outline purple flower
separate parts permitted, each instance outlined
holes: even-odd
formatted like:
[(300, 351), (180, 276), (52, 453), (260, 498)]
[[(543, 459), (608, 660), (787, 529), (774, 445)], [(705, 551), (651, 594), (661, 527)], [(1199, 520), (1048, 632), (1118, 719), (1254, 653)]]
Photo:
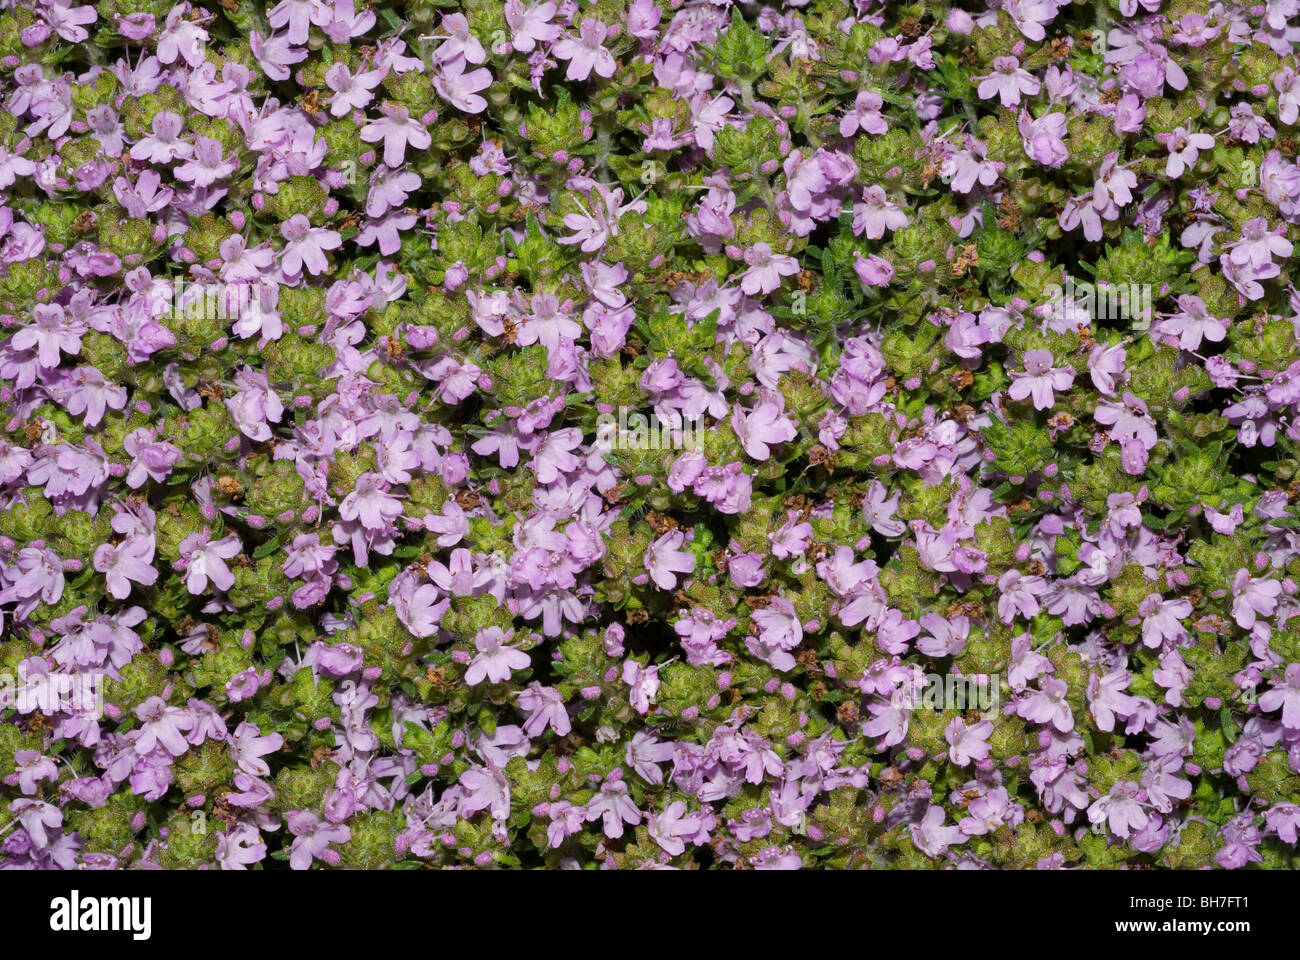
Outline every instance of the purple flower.
[(1251, 629), (1259, 616), (1271, 617), (1277, 608), (1278, 598), (1282, 591), (1282, 584), (1278, 581), (1266, 578), (1258, 579), (1250, 577), (1249, 572), (1244, 568), (1240, 568), (1236, 573), (1233, 585), (1233, 600), (1232, 613), (1237, 624), (1244, 629)]
[(39, 365), (49, 370), (57, 367), (60, 361), (60, 352), (75, 355), (81, 350), (81, 338), (86, 331), (85, 326), (66, 317), (63, 308), (56, 305), (36, 304), (32, 311), (33, 322), (19, 329), (10, 342), (16, 350), (35, 349)]
[(950, 746), (948, 756), (951, 761), (960, 766), (966, 766), (973, 762), (985, 760), (989, 756), (991, 748), (987, 741), (994, 731), (994, 724), (988, 720), (969, 725), (960, 717), (955, 717), (945, 728), (945, 737)]
[(601, 787), (599, 792), (586, 804), (586, 821), (602, 820), (605, 836), (611, 839), (617, 839), (623, 836), (624, 823), (635, 825), (642, 822), (641, 812), (628, 794), (627, 784), (621, 780), (607, 780)]
[(1040, 81), (1031, 74), (1021, 68), (1017, 57), (995, 57), (993, 61), (993, 73), (983, 77), (973, 78), (979, 81), (977, 92), (982, 100), (997, 96), (1004, 108), (1013, 108), (1020, 103), (1021, 95), (1033, 96), (1038, 93), (1041, 86)]
[(381, 108), (382, 117), (367, 124), (361, 131), (361, 140), (371, 143), (384, 141), (384, 161), (391, 169), (402, 166), (407, 145), (417, 149), (427, 149), (432, 142), (431, 137), (424, 125), (411, 117), (406, 107), (388, 103)]
[(493, 683), (508, 682), (513, 671), (528, 669), (531, 660), (526, 653), (507, 643), (512, 635), (496, 627), (487, 627), (475, 634), (474, 643), (477, 653), (471, 661), (465, 675), (465, 681), (470, 687), (486, 681)]
[(797, 430), (793, 423), (785, 414), (779, 396), (774, 399), (763, 399), (751, 410), (747, 411), (738, 404), (733, 409), (731, 417), (732, 426), (747, 454), (755, 460), (764, 461), (771, 456), (770, 445), (783, 443), (796, 439)]
[(1034, 409), (1042, 410), (1051, 409), (1055, 403), (1054, 391), (1068, 391), (1073, 384), (1074, 372), (1072, 367), (1052, 368), (1053, 357), (1049, 350), (1027, 350), (1021, 359), (1025, 371), (1012, 374), (1012, 383), (1008, 390), (1008, 394), (1012, 400), (1022, 400), (1032, 396)]
[(185, 734), (194, 727), (196, 721), (191, 712), (186, 709), (168, 705), (161, 697), (153, 696), (133, 709), (140, 723), (132, 733), (133, 745), (137, 754), (143, 756), (152, 752), (156, 747), (160, 747), (172, 756), (179, 756), (189, 749)]
[(855, 252), (854, 271), (865, 287), (878, 287), (887, 286), (892, 280), (894, 276), (893, 266), (889, 261), (875, 254), (865, 256)]
[(629, 701), (637, 712), (643, 715), (647, 713), (656, 696), (659, 686), (658, 669), (656, 665), (644, 666), (631, 658), (624, 662), (622, 670), (622, 678), (629, 688)]
[(759, 241), (745, 251), (744, 259), (748, 267), (741, 279), (741, 288), (747, 295), (767, 294), (779, 289), (782, 277), (796, 275), (800, 270), (798, 261), (787, 255), (774, 253), (768, 243)]
[(296, 214), (280, 225), (280, 233), (286, 242), (279, 263), (287, 276), (299, 275), (304, 268), (311, 274), (315, 275), (325, 272), (330, 267), (324, 252), (340, 248), (343, 239), (337, 232), (323, 228), (312, 227), (307, 217), (301, 214)]
[(1022, 109), (1018, 122), (1018, 128), (1026, 154), (1036, 162), (1048, 167), (1059, 167), (1069, 158), (1070, 154), (1063, 141), (1067, 123), (1066, 114), (1058, 112), (1048, 113), (1036, 119)]
[(1260, 709), (1269, 712), (1282, 710), (1282, 725), (1289, 730), (1300, 729), (1300, 663), (1293, 663), (1288, 665), (1282, 678), (1273, 680), (1273, 687), (1259, 698)]
[(441, 97), (462, 111), (475, 114), (483, 112), (487, 107), (487, 101), (476, 93), (490, 86), (493, 74), (485, 67), (465, 73), (466, 60), (458, 58), (444, 64), (439, 72), (435, 74), (433, 81), (434, 88)]
[(94, 570), (104, 573), (109, 593), (121, 601), (130, 595), (132, 582), (148, 587), (158, 581), (158, 571), (151, 565), (155, 550), (153, 537), (136, 536), (128, 538), (118, 544), (102, 544), (96, 548), (93, 557)]
[(14, 752), (14, 761), (16, 765), (16, 774), (12, 775), (22, 793), (32, 795), (36, 793), (38, 782), (43, 780), (54, 781), (58, 779), (58, 767), (52, 759), (35, 750), (19, 750)]
[(224, 561), (241, 554), (242, 546), (238, 538), (233, 535), (212, 542), (210, 530), (206, 528), (200, 533), (194, 533), (183, 539), (179, 546), (179, 557), (176, 567), (186, 572), (186, 587), (190, 594), (202, 594), (210, 581), (217, 590), (225, 591), (234, 585), (235, 579)]
[(652, 580), (659, 589), (669, 591), (676, 589), (677, 583), (676, 574), (690, 574), (695, 568), (695, 554), (680, 549), (685, 541), (685, 535), (679, 530), (671, 530), (658, 537), (647, 549), (644, 556), (645, 568), (649, 573)]
[(612, 77), (617, 66), (613, 57), (603, 45), (609, 31), (604, 23), (588, 16), (581, 21), (578, 37), (563, 36), (551, 46), (551, 52), (557, 59), (569, 61), (566, 74), (568, 80), (586, 81), (593, 71), (600, 77)]
[(1092, 803), (1087, 812), (1089, 820), (1096, 826), (1105, 824), (1112, 833), (1122, 840), (1127, 840), (1133, 832), (1140, 829), (1147, 824), (1149, 816), (1142, 806), (1145, 796), (1138, 784), (1127, 781), (1119, 781), (1111, 788), (1110, 792)]
[(309, 869), (314, 860), (318, 859), (335, 866), (341, 859), (337, 851), (330, 849), (330, 844), (348, 842), (351, 838), (351, 829), (344, 824), (335, 824), (320, 820), (316, 815), (308, 811), (290, 811), (284, 816), (289, 832), (294, 838), (290, 847), (290, 868), (297, 870)]
[(784, 672), (794, 669), (795, 661), (789, 651), (794, 649), (803, 641), (803, 626), (791, 602), (783, 597), (773, 597), (767, 606), (754, 611), (752, 618), (758, 629), (758, 636), (747, 638), (746, 644), (752, 654), (770, 664), (774, 669)]
[(959, 845), (967, 841), (967, 836), (957, 826), (944, 826), (945, 812), (943, 807), (932, 804), (927, 808), (926, 812), (919, 822), (910, 825), (909, 829), (913, 842), (917, 848), (930, 857), (939, 857), (952, 845)]

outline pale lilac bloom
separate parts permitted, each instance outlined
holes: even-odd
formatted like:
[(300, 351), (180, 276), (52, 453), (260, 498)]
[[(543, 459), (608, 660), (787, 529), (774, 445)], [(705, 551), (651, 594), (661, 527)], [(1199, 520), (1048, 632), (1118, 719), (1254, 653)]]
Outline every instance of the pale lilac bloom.
[(635, 825), (641, 823), (641, 813), (629, 795), (626, 783), (621, 780), (608, 780), (601, 787), (600, 792), (586, 804), (586, 820), (591, 821), (602, 819), (605, 836), (611, 839), (619, 839), (624, 833), (624, 823)]
[(1104, 825), (1116, 836), (1122, 840), (1127, 840), (1132, 833), (1146, 825), (1149, 816), (1143, 808), (1145, 795), (1137, 783), (1129, 781), (1119, 781), (1111, 788), (1110, 792), (1092, 803), (1088, 810), (1088, 819), (1097, 827)]
[(878, 185), (864, 188), (861, 201), (854, 204), (852, 228), (855, 235), (864, 235), (869, 239), (881, 239), (886, 232), (901, 229), (909, 223), (908, 215), (898, 205), (888, 201), (884, 188)]
[(179, 559), (175, 565), (186, 573), (186, 586), (189, 593), (196, 595), (203, 593), (210, 581), (217, 590), (225, 591), (235, 584), (235, 578), (224, 561), (234, 558), (241, 552), (242, 546), (238, 538), (232, 534), (218, 541), (210, 540), (210, 530), (206, 528), (201, 532), (193, 533), (182, 540), (179, 546)]
[(1192, 133), (1180, 125), (1168, 134), (1157, 134), (1157, 138), (1164, 142), (1169, 153), (1165, 170), (1166, 175), (1171, 178), (1178, 178), (1184, 171), (1194, 167), (1198, 159), (1200, 151), (1212, 149), (1215, 141), (1213, 135), (1202, 133)]
[(635, 660), (629, 659), (624, 662), (622, 670), (622, 678), (629, 688), (629, 701), (639, 714), (645, 715), (656, 697), (660, 684), (657, 665), (644, 666)]
[(950, 746), (948, 756), (951, 761), (959, 766), (966, 766), (973, 762), (983, 761), (990, 755), (991, 747), (988, 741), (994, 730), (993, 722), (985, 720), (969, 725), (960, 717), (954, 717), (945, 728), (945, 738)]
[(1032, 97), (1039, 92), (1041, 85), (1040, 81), (1027, 71), (1021, 68), (1019, 60), (1015, 57), (1006, 56), (993, 58), (993, 74), (974, 78), (979, 81), (978, 94), (982, 100), (999, 97), (1002, 107), (1011, 108), (1019, 105), (1022, 94)]
[(781, 277), (798, 274), (800, 269), (797, 260), (791, 256), (774, 253), (769, 244), (764, 241), (759, 241), (745, 251), (744, 259), (748, 267), (741, 280), (741, 290), (751, 296), (770, 293), (781, 287)]
[(671, 591), (677, 588), (677, 574), (690, 574), (695, 568), (695, 556), (691, 552), (681, 549), (685, 541), (685, 534), (679, 530), (671, 530), (666, 532), (651, 543), (644, 555), (645, 568), (653, 581), (659, 589)]
[(1227, 322), (1209, 315), (1204, 303), (1199, 297), (1192, 295), (1180, 295), (1177, 299), (1180, 310), (1161, 322), (1160, 327), (1161, 333), (1179, 336), (1179, 347), (1184, 350), (1195, 351), (1199, 349), (1203, 338), (1214, 343), (1223, 342), (1227, 333)]
[(325, 85), (335, 93), (330, 100), (330, 114), (336, 118), (342, 117), (355, 110), (365, 108), (374, 98), (373, 91), (384, 78), (387, 70), (374, 70), (351, 73), (346, 64), (340, 61), (333, 64), (326, 72), (324, 76)]
[(1282, 583), (1276, 580), (1267, 578), (1254, 579), (1245, 568), (1240, 568), (1236, 573), (1233, 585), (1233, 616), (1239, 627), (1249, 630), (1254, 626), (1258, 617), (1271, 617), (1277, 608), (1278, 598), (1282, 592)]
[(1282, 677), (1274, 679), (1272, 688), (1259, 698), (1259, 709), (1268, 712), (1281, 710), (1281, 723), (1287, 730), (1300, 730), (1300, 663), (1291, 663), (1287, 667)]
[(473, 639), (477, 653), (471, 661), (465, 675), (465, 682), (472, 687), (486, 680), (492, 683), (508, 682), (513, 671), (526, 669), (531, 664), (528, 654), (507, 643), (512, 634), (505, 632), (498, 627), (488, 627), (479, 631)]
[(1010, 398), (1018, 401), (1032, 396), (1035, 409), (1044, 410), (1053, 408), (1055, 402), (1054, 391), (1068, 391), (1073, 384), (1074, 372), (1072, 367), (1052, 368), (1053, 356), (1049, 350), (1027, 350), (1022, 358), (1025, 371), (1012, 374), (1013, 381), (1008, 391)]
[(93, 556), (94, 570), (105, 574), (106, 585), (110, 594), (121, 601), (130, 595), (132, 582), (147, 586), (154, 584), (158, 578), (158, 571), (150, 564), (155, 550), (151, 537), (129, 537), (117, 545), (106, 543), (98, 545)]
[(1019, 118), (1018, 127), (1025, 153), (1036, 162), (1048, 167), (1059, 167), (1068, 159), (1070, 154), (1063, 141), (1067, 124), (1066, 114), (1059, 112), (1048, 113), (1037, 119), (1032, 118), (1027, 112), (1022, 111)]
[(390, 168), (398, 168), (403, 162), (407, 145), (421, 151), (431, 145), (431, 136), (423, 124), (411, 117), (406, 107), (387, 103), (380, 109), (383, 116), (379, 119), (370, 121), (361, 131), (362, 140), (369, 143), (384, 141), (384, 161)]
[(296, 870), (309, 869), (315, 859), (319, 859), (331, 865), (337, 865), (341, 858), (337, 851), (329, 848), (332, 843), (347, 843), (351, 838), (350, 828), (344, 824), (335, 824), (321, 819), (309, 811), (290, 811), (285, 816), (288, 831), (294, 838), (290, 848), (290, 868)]
[(340, 248), (343, 239), (340, 234), (327, 228), (313, 227), (307, 217), (302, 214), (296, 214), (280, 225), (280, 234), (287, 241), (281, 256), (281, 266), (286, 276), (298, 275), (305, 269), (310, 274), (317, 275), (327, 271), (330, 266), (324, 252)]
[(582, 20), (577, 37), (564, 36), (552, 45), (551, 52), (557, 59), (569, 61), (565, 76), (568, 80), (585, 81), (593, 71), (599, 76), (607, 78), (613, 76), (617, 65), (611, 53), (602, 45), (608, 34), (608, 27), (599, 20), (588, 17)]

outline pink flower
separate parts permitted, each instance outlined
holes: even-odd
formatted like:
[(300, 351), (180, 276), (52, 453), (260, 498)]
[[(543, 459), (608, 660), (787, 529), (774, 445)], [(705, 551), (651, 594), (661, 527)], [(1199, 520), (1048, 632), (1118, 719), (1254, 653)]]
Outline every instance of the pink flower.
[(245, 366), (234, 376), (234, 382), (240, 389), (224, 402), (231, 417), (242, 432), (252, 440), (260, 442), (271, 439), (272, 434), (268, 422), (278, 422), (283, 415), (284, 407), (277, 393), (270, 388), (267, 373)]
[(166, 164), (175, 159), (184, 159), (190, 157), (194, 151), (192, 145), (180, 137), (185, 122), (180, 115), (161, 109), (152, 119), (151, 126), (152, 133), (145, 136), (133, 145), (130, 151), (132, 159), (153, 163)]
[(385, 528), (394, 522), (402, 513), (401, 501), (388, 492), (388, 485), (378, 473), (363, 473), (357, 478), (354, 489), (344, 498), (339, 507), (339, 517), (345, 521), (359, 521), (364, 528), (377, 530)]
[(402, 164), (407, 146), (425, 150), (431, 143), (431, 136), (423, 124), (410, 117), (408, 109), (403, 106), (387, 103), (380, 109), (384, 116), (367, 124), (361, 131), (361, 139), (370, 143), (382, 140), (384, 144), (384, 161), (389, 167), (396, 168)]
[(773, 597), (767, 606), (754, 611), (752, 618), (759, 631), (758, 636), (747, 638), (746, 643), (751, 653), (768, 663), (775, 669), (784, 672), (794, 668), (796, 662), (790, 652), (803, 641), (803, 627), (791, 602), (784, 597)]
[(511, 32), (510, 44), (517, 52), (530, 53), (538, 43), (549, 43), (557, 39), (561, 33), (561, 27), (550, 22), (556, 15), (558, 5), (550, 0), (527, 7), (519, 0), (506, 0), (504, 11), (507, 24)]
[(459, 109), (468, 113), (480, 113), (487, 108), (487, 101), (476, 93), (492, 84), (492, 73), (485, 67), (465, 73), (465, 60), (458, 58), (443, 65), (440, 72), (434, 75), (433, 86), (440, 96)]
[(290, 848), (289, 864), (292, 870), (304, 870), (310, 868), (314, 859), (320, 859), (335, 866), (341, 859), (337, 851), (330, 849), (330, 843), (347, 843), (351, 838), (350, 828), (344, 824), (335, 824), (322, 820), (309, 811), (290, 811), (284, 816), (289, 832), (294, 838)]
[(131, 593), (131, 581), (148, 587), (158, 580), (158, 572), (151, 564), (155, 549), (152, 537), (129, 537), (121, 543), (116, 545), (105, 543), (97, 547), (93, 556), (94, 570), (105, 574), (108, 591), (115, 599), (125, 600)]
[(175, 169), (175, 176), (179, 179), (191, 183), (196, 187), (207, 187), (232, 173), (239, 167), (235, 156), (226, 157), (221, 143), (213, 138), (200, 136), (196, 139), (192, 160)]
[(387, 70), (374, 70), (352, 74), (345, 63), (340, 61), (335, 63), (324, 75), (325, 85), (335, 93), (330, 102), (330, 114), (336, 118), (344, 116), (356, 109), (362, 109), (372, 101), (374, 96), (372, 92), (384, 78)]
[(584, 252), (594, 252), (602, 248), (610, 237), (619, 235), (619, 219), (630, 212), (644, 213), (647, 208), (644, 200), (635, 200), (624, 205), (622, 188), (611, 190), (597, 183), (587, 198), (592, 205), (590, 212), (578, 202), (582, 212), (566, 214), (563, 219), (564, 225), (576, 233), (572, 235), (558, 238), (559, 243), (568, 245), (579, 244)]
[(312, 276), (326, 272), (330, 267), (324, 251), (338, 249), (343, 242), (339, 233), (325, 228), (312, 227), (307, 217), (302, 214), (296, 214), (280, 225), (280, 234), (287, 242), (281, 256), (281, 267), (287, 277), (301, 273), (304, 267)]
[(565, 77), (570, 80), (585, 81), (593, 70), (598, 76), (608, 78), (614, 74), (617, 64), (610, 52), (602, 45), (608, 34), (608, 27), (601, 21), (588, 17), (582, 20), (577, 38), (564, 36), (552, 45), (551, 52), (557, 59), (569, 61)]
[(495, 684), (508, 681), (513, 671), (526, 669), (531, 663), (528, 654), (507, 643), (511, 635), (496, 627), (488, 627), (479, 631), (473, 640), (478, 653), (471, 661), (465, 675), (465, 682), (472, 687), (486, 680)]
[(875, 135), (882, 135), (888, 131), (888, 125), (882, 114), (883, 100), (879, 93), (872, 91), (861, 91), (857, 94), (853, 107), (840, 119), (839, 130), (841, 137), (852, 137), (860, 131)]
[(531, 681), (527, 688), (518, 694), (517, 701), (520, 709), (529, 714), (523, 725), (523, 731), (529, 738), (535, 738), (541, 735), (548, 726), (559, 737), (566, 736), (572, 728), (564, 698), (556, 688), (542, 685), (535, 681)]
[(1275, 612), (1282, 589), (1282, 585), (1279, 581), (1267, 578), (1253, 579), (1245, 568), (1240, 568), (1236, 573), (1233, 585), (1234, 598), (1232, 612), (1237, 625), (1248, 630), (1254, 627), (1258, 616), (1269, 617)]
[(678, 800), (668, 804), (662, 814), (650, 814), (647, 829), (650, 836), (664, 851), (673, 856), (681, 855), (685, 850), (685, 840), (692, 840), (702, 834), (707, 836), (702, 815), (698, 813), (687, 815), (685, 802)]
[(168, 705), (160, 696), (152, 696), (133, 709), (140, 723), (132, 733), (133, 745), (138, 755), (143, 756), (152, 752), (157, 747), (161, 747), (173, 756), (179, 756), (190, 749), (184, 734), (195, 726), (196, 719), (189, 710)]
[(998, 96), (1003, 107), (1011, 108), (1020, 104), (1021, 94), (1032, 96), (1038, 93), (1042, 83), (1035, 77), (1021, 68), (1018, 58), (1013, 57), (996, 57), (993, 61), (993, 73), (987, 76), (974, 78), (979, 81), (978, 94), (983, 100)]
[(1157, 138), (1164, 142), (1169, 152), (1166, 167), (1166, 176), (1177, 179), (1185, 171), (1195, 166), (1199, 156), (1199, 151), (1212, 149), (1215, 141), (1213, 135), (1202, 133), (1191, 133), (1180, 125), (1168, 134), (1158, 134)]
[(1138, 784), (1128, 781), (1120, 781), (1113, 786), (1108, 794), (1095, 801), (1088, 809), (1089, 820), (1095, 825), (1106, 824), (1113, 834), (1123, 840), (1127, 840), (1134, 831), (1139, 830), (1147, 824), (1149, 817), (1141, 805), (1146, 799)]
[(1013, 381), (1007, 393), (1014, 400), (1021, 400), (1032, 396), (1034, 408), (1040, 410), (1051, 409), (1055, 404), (1054, 391), (1066, 391), (1073, 385), (1074, 372), (1072, 367), (1056, 368), (1051, 367), (1053, 357), (1049, 350), (1028, 350), (1021, 359), (1026, 370), (1012, 374)]
[(1209, 315), (1205, 304), (1199, 297), (1192, 295), (1180, 295), (1177, 299), (1180, 310), (1160, 323), (1161, 333), (1179, 336), (1179, 347), (1184, 350), (1195, 351), (1199, 349), (1203, 338), (1211, 342), (1222, 342), (1226, 337), (1227, 325), (1224, 321)]
[(928, 634), (917, 641), (917, 649), (927, 656), (938, 658), (950, 656), (959, 656), (966, 646), (969, 632), (969, 619), (963, 616), (958, 616), (948, 620), (939, 614), (927, 613), (919, 621)]
[(1063, 733), (1072, 730), (1074, 725), (1073, 713), (1066, 699), (1069, 687), (1065, 681), (1052, 677), (1045, 677), (1040, 682), (1041, 690), (1031, 692), (1017, 704), (1016, 711), (1019, 716), (1037, 723), (1050, 724)]
[(1261, 696), (1259, 700), (1260, 709), (1267, 712), (1282, 710), (1282, 725), (1288, 730), (1300, 730), (1300, 663), (1291, 663), (1287, 667), (1282, 678), (1274, 679), (1272, 688)]
[(984, 761), (990, 754), (991, 749), (988, 739), (994, 731), (994, 724), (989, 721), (982, 721), (968, 726), (962, 718), (956, 717), (945, 727), (945, 737), (950, 746), (948, 754), (950, 760), (959, 766), (968, 766), (972, 761)]
[(623, 823), (635, 825), (641, 822), (641, 812), (628, 794), (628, 786), (621, 780), (608, 780), (602, 786), (600, 792), (586, 804), (586, 819), (590, 822), (601, 818), (605, 835), (611, 839), (619, 839), (624, 833)]
[(792, 441), (798, 434), (797, 429), (785, 413), (779, 399), (762, 399), (752, 410), (747, 411), (738, 404), (733, 409), (731, 419), (732, 426), (747, 454), (755, 460), (764, 461), (771, 456), (770, 445)]
[(781, 287), (781, 277), (797, 275), (800, 269), (797, 260), (790, 256), (774, 253), (766, 241), (759, 241), (745, 251), (744, 260), (749, 266), (741, 280), (741, 290), (751, 296), (770, 293)]
[(887, 286), (892, 280), (894, 276), (894, 270), (892, 264), (884, 258), (874, 254), (867, 256), (855, 251), (856, 256), (853, 269), (865, 287), (880, 287)]
[(394, 607), (398, 618), (414, 637), (423, 638), (434, 636), (438, 632), (441, 618), (450, 605), (450, 597), (441, 597), (440, 591), (435, 585), (426, 583), (419, 586), (405, 595), (400, 594), (394, 597)]
[(660, 589), (670, 591), (676, 588), (676, 574), (690, 574), (695, 568), (695, 554), (680, 549), (684, 542), (685, 537), (681, 530), (672, 530), (665, 533), (653, 542), (647, 549), (644, 556), (645, 567), (654, 582)]
[(558, 480), (561, 475), (577, 468), (582, 461), (570, 451), (582, 445), (583, 437), (581, 430), (575, 427), (548, 432), (537, 449), (532, 464), (539, 484), (550, 484)]
[(210, 529), (206, 528), (202, 532), (189, 535), (179, 545), (179, 558), (176, 567), (187, 572), (186, 584), (188, 592), (194, 595), (202, 594), (210, 581), (215, 588), (223, 592), (235, 584), (235, 578), (224, 561), (236, 556), (243, 550), (239, 539), (232, 534), (218, 541), (210, 541)]
[(860, 203), (854, 203), (852, 229), (855, 235), (864, 235), (869, 239), (881, 239), (887, 231), (897, 230), (906, 226), (910, 220), (898, 205), (888, 201), (884, 188), (878, 185), (864, 188)]
[(52, 369), (59, 365), (61, 352), (73, 355), (80, 354), (82, 336), (86, 331), (85, 325), (66, 318), (63, 308), (55, 304), (36, 304), (32, 309), (33, 322), (21, 328), (15, 333), (11, 342), (14, 349), (19, 350), (36, 349), (37, 360), (41, 367)]
[(943, 807), (932, 804), (918, 823), (911, 824), (909, 828), (915, 847), (930, 857), (940, 857), (949, 846), (964, 843), (969, 838), (956, 826), (944, 826), (945, 812)]
[(1067, 123), (1066, 114), (1059, 112), (1048, 113), (1037, 119), (1032, 118), (1030, 114), (1022, 110), (1018, 123), (1018, 127), (1026, 154), (1037, 163), (1050, 167), (1059, 167), (1069, 158), (1069, 152), (1063, 141)]
[(639, 714), (645, 715), (653, 702), (660, 686), (657, 665), (644, 666), (635, 660), (629, 659), (623, 663), (622, 679), (629, 687), (629, 702)]

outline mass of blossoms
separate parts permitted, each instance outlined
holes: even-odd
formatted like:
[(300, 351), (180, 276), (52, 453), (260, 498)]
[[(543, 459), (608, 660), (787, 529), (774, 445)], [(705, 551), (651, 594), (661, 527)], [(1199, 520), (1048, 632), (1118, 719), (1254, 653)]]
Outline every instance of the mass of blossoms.
[(727, 0), (0, 0), (0, 866), (9, 869), (1290, 868), (1300, 829), (1300, 302), (1289, 268), (1300, 233), (1300, 4), (1293, 0), (788, 0), (783, 5)]

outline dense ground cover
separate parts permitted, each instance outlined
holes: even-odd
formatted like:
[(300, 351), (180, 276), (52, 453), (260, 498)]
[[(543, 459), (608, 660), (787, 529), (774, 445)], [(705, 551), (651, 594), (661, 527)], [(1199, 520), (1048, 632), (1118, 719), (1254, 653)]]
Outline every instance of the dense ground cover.
[(1297, 445), (1300, 304), (1288, 273), (1299, 224), (1300, 3), (1008, 0), (979, 4), (655, 2), (189, 2), (28, 0), (0, 12), (0, 867), (322, 867), (1290, 867), (1300, 819), (1300, 630)]

